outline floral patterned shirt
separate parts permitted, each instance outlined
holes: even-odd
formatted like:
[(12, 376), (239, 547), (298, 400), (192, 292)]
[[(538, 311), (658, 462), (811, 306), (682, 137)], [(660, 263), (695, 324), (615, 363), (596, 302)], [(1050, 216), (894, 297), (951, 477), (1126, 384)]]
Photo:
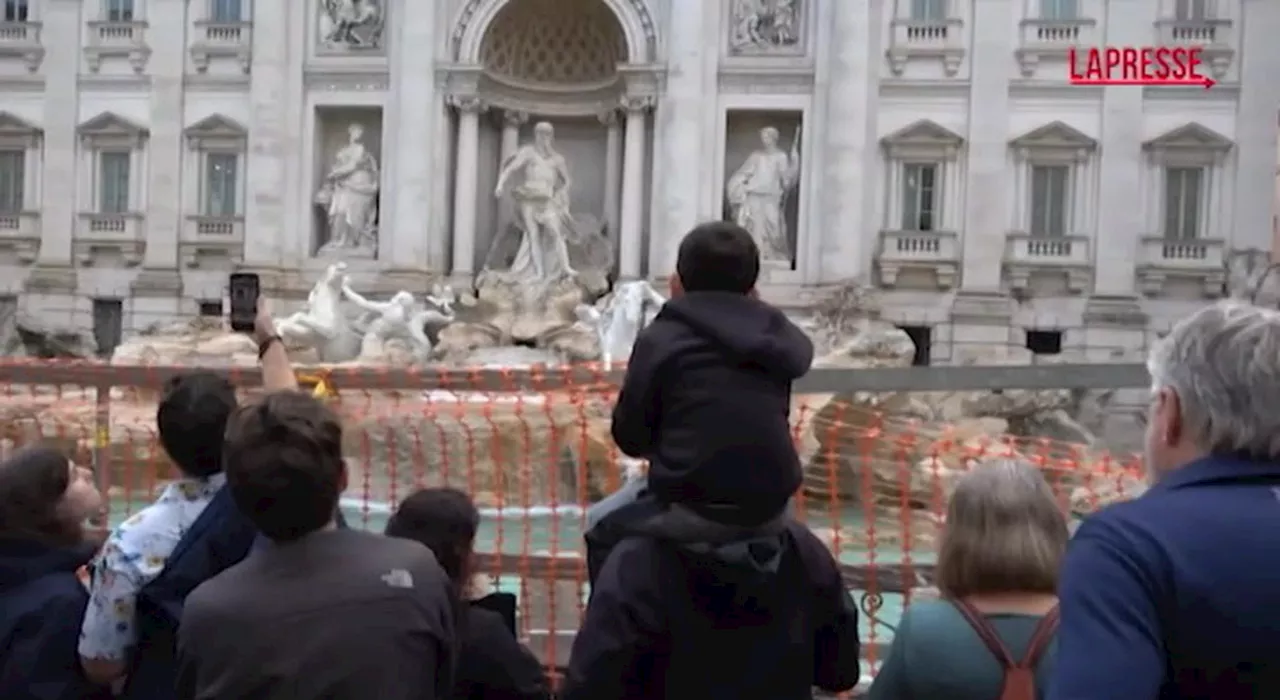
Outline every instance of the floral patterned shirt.
[(225, 482), (225, 475), (218, 474), (206, 479), (180, 479), (169, 484), (154, 503), (126, 520), (111, 533), (94, 563), (89, 602), (82, 627), (79, 644), (79, 656), (89, 659), (124, 662), (136, 642), (135, 603), (138, 592), (161, 572), (169, 555)]

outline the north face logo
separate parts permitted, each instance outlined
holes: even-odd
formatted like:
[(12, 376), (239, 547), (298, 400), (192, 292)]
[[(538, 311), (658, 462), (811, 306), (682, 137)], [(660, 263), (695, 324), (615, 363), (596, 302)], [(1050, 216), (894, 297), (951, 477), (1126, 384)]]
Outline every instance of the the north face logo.
[(412, 575), (407, 571), (402, 569), (394, 569), (380, 577), (388, 586), (399, 588), (412, 589), (414, 586)]

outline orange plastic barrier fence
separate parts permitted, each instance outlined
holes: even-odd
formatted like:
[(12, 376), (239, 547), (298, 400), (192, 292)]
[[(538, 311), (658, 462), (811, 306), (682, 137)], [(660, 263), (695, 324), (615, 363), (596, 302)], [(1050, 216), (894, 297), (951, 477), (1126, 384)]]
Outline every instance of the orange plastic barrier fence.
[[(305, 386), (330, 402), (344, 421), (346, 449), (353, 479), (342, 504), (352, 524), (380, 531), (395, 504), (418, 487), (448, 485), (469, 491), (483, 512), (477, 588), (499, 587), (519, 594), (522, 633), (550, 669), (563, 668), (584, 606), (586, 570), (581, 537), (585, 508), (619, 487), (627, 477), (624, 459), (608, 436), (616, 376), (589, 367), (522, 371), (464, 370), (421, 372), (356, 369), (299, 375)], [(791, 414), (795, 442), (805, 465), (805, 482), (795, 501), (798, 513), (836, 554), (864, 612), (862, 634), (868, 670), (883, 656), (900, 613), (915, 595), (929, 595), (934, 555), (950, 485), (963, 471), (987, 460), (1017, 458), (1038, 466), (1060, 495), (1063, 507), (1078, 516), (1136, 492), (1140, 465), (1134, 456), (1116, 456), (1086, 446), (1008, 435), (1008, 424), (997, 418), (962, 418), (951, 424), (928, 424), (911, 417), (911, 400), (947, 401), (949, 394), (874, 396), (796, 395)], [(179, 368), (11, 361), (0, 366), (0, 453), (38, 440), (60, 446), (81, 463), (94, 465), (101, 485), (110, 495), (112, 525), (148, 504), (172, 469), (156, 441), (154, 422), (159, 386)], [(255, 369), (230, 373), (249, 400), (261, 381)]]

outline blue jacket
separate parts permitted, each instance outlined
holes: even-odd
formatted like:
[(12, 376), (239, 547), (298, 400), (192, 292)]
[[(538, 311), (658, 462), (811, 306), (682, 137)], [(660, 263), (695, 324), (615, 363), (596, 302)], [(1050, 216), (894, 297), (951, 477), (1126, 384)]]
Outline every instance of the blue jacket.
[(1221, 700), (1280, 697), (1280, 464), (1228, 458), (1204, 458), (1169, 474), (1138, 499), (1106, 508), (1084, 521), (1068, 548), (1060, 588), (1061, 625), (1058, 634), (1058, 653), (1048, 695), (1049, 700)]
[(228, 489), (224, 487), (216, 494), (175, 547), (159, 575), (140, 590), (135, 607), (139, 641), (131, 661), (122, 697), (132, 700), (168, 700), (173, 697), (176, 669), (175, 651), (178, 627), (186, 597), (200, 584), (245, 558), (258, 535), (256, 528), (236, 507)]
[(0, 543), (0, 698), (7, 700), (85, 700), (111, 697), (106, 690), (91, 684), (82, 674), (77, 648), (81, 624), (88, 599), (88, 592), (76, 575), (77, 569), (89, 562), (94, 553), (92, 548), (62, 549), (29, 540), (3, 539)]

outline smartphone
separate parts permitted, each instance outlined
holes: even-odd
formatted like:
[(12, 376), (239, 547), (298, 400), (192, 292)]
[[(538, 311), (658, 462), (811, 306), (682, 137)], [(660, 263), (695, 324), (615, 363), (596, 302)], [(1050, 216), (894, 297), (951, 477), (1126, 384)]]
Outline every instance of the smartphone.
[(230, 303), (229, 316), (230, 326), (233, 331), (247, 333), (253, 331), (258, 309), (258, 302), (260, 294), (260, 279), (258, 274), (252, 273), (232, 273), (229, 279), (229, 291)]

